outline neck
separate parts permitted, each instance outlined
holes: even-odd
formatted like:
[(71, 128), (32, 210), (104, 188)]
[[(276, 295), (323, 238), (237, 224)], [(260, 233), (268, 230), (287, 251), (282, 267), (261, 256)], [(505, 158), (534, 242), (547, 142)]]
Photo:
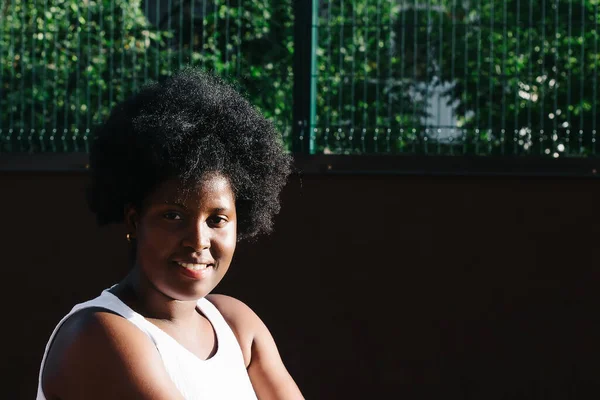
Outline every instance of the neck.
[(168, 296), (153, 285), (137, 265), (135, 265), (128, 275), (111, 291), (132, 309), (146, 318), (166, 321), (174, 323), (185, 323), (194, 319), (197, 315), (196, 307), (197, 303), (195, 300), (187, 301), (176, 300)]

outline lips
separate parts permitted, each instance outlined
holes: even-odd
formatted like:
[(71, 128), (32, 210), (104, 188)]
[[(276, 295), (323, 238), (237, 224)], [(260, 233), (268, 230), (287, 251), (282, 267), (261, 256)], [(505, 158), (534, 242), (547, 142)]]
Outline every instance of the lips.
[(189, 269), (195, 271), (201, 271), (213, 265), (210, 263), (193, 263), (177, 262), (177, 264), (187, 269)]
[(212, 275), (214, 268), (214, 262), (189, 262), (175, 261), (174, 263), (179, 266), (178, 270), (185, 276), (192, 279), (197, 280), (203, 280), (207, 278)]
[(216, 263), (214, 259), (207, 254), (203, 257), (196, 257), (191, 254), (187, 255), (181, 255), (172, 259), (173, 264), (175, 264), (180, 267), (179, 271), (188, 277), (197, 280), (206, 278), (212, 274), (216, 267)]

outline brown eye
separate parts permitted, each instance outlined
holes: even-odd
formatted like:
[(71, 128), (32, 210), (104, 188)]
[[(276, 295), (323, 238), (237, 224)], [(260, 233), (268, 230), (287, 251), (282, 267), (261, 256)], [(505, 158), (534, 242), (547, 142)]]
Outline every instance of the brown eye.
[(226, 218), (221, 216), (215, 216), (210, 218), (210, 224), (213, 226), (217, 226), (217, 227), (225, 225), (228, 222)]
[(170, 220), (181, 220), (182, 218), (182, 217), (179, 213), (170, 211), (164, 214), (163, 215), (164, 218)]

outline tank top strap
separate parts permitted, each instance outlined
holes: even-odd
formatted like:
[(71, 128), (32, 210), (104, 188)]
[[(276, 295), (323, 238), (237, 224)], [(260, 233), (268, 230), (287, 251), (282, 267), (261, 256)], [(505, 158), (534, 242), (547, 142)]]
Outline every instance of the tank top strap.
[(244, 359), (240, 344), (232, 329), (215, 305), (206, 298), (200, 298), (197, 303), (197, 307), (206, 317), (211, 323), (219, 340), (217, 354), (222, 357), (239, 362), (241, 361), (244, 366)]
[(90, 301), (93, 302), (97, 302), (97, 305), (87, 305), (84, 307), (100, 307), (115, 312), (135, 325), (147, 335), (154, 344), (157, 344), (153, 334), (158, 328), (146, 319), (140, 314), (136, 312), (119, 299), (107, 289), (102, 292), (100, 296)]

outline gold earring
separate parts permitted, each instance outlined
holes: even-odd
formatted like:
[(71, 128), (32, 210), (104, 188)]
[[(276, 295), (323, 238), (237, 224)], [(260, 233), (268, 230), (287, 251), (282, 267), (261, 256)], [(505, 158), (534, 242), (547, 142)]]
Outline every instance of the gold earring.
[(132, 238), (131, 234), (129, 233), (127, 233), (126, 236), (127, 241), (130, 242), (131, 242)]

